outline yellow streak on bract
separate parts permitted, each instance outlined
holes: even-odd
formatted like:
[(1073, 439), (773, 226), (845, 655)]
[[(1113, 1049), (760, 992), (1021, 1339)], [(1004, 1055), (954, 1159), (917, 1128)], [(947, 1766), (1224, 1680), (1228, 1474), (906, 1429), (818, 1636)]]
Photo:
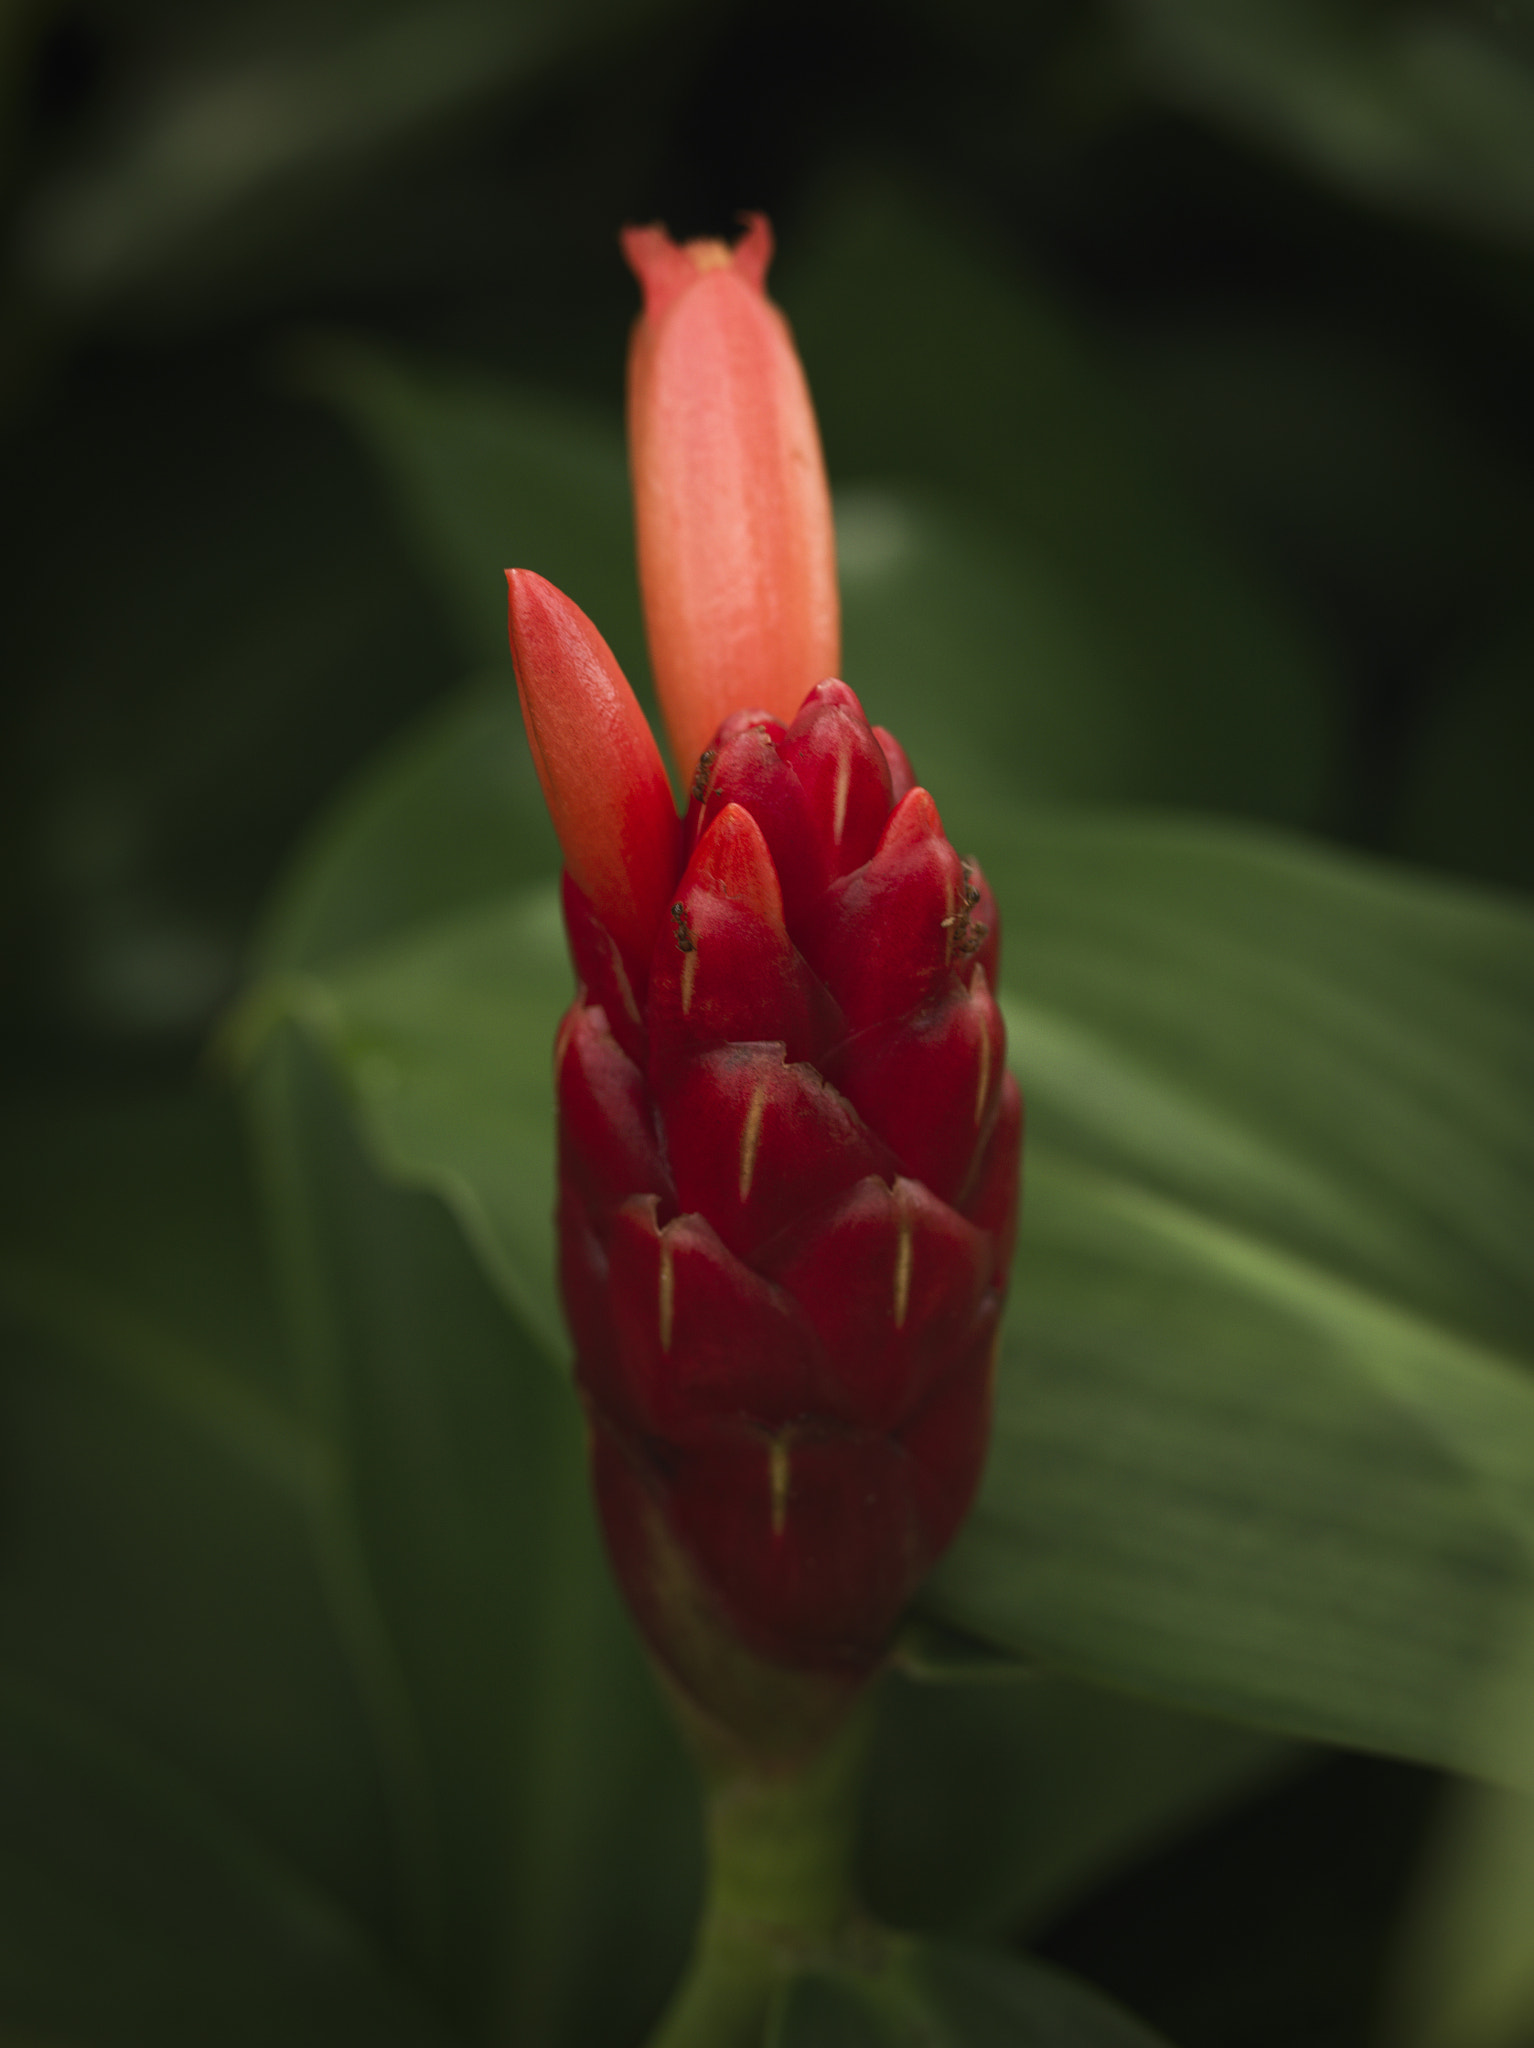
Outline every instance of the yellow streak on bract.
[(852, 761), (850, 747), (845, 745), (839, 753), (834, 791), (833, 824), (833, 844), (840, 846), (842, 840), (849, 794)]
[(753, 1179), (767, 1099), (767, 1082), (763, 1081), (757, 1084), (750, 1101), (743, 1126), (740, 1155), (738, 1191), (741, 1204), (748, 1199)]
[(769, 1480), (771, 1529), (774, 1537), (781, 1536), (785, 1527), (790, 1485), (790, 1452), (787, 1438), (772, 1439), (769, 1448)]
[(982, 1028), (977, 1093), (974, 1114), (975, 1126), (980, 1125), (988, 1088), (991, 1060), (991, 1045), (989, 1032)]
[(672, 1340), (674, 1320), (675, 1279), (670, 1240), (663, 1231), (660, 1237), (660, 1253), (658, 1279), (658, 1326), (660, 1346), (663, 1354), (669, 1352)]
[(554, 1071), (556, 1083), (558, 1082), (574, 1030), (575, 1011), (573, 1007), (562, 1016), (556, 1035), (554, 1061)]
[(894, 1323), (897, 1330), (903, 1328), (907, 1316), (913, 1260), (913, 1245), (912, 1222), (910, 1215), (901, 1211), (897, 1227), (896, 1256), (894, 1278)]
[(620, 953), (616, 945), (609, 941), (610, 955), (620, 995), (625, 1009), (632, 1022), (638, 1024), (643, 1021)]
[(689, 1013), (692, 1002), (698, 963), (698, 954), (695, 943), (693, 949), (684, 955), (681, 978), (681, 1009), (684, 1016)]

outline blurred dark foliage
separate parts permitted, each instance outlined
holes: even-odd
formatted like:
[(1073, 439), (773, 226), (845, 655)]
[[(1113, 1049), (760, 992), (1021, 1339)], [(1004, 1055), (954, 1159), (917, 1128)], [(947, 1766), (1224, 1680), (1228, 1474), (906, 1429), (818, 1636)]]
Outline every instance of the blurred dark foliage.
[[(235, 973), (242, 932), (298, 827), (340, 776), (456, 672), (360, 458), (319, 410), (282, 386), (281, 343), (294, 329), (342, 325), (616, 403), (632, 289), (613, 252), (614, 222), (659, 216), (679, 233), (727, 231), (741, 207), (767, 208), (788, 251), (825, 181), (862, 159), (893, 167), (968, 214), (996, 257), (1048, 280), (1159, 417), (1190, 488), (1338, 654), (1345, 742), (1328, 809), (1337, 836), (1514, 883), (1529, 879), (1527, 806), (1477, 790), (1529, 737), (1522, 689), (1534, 428), (1525, 368), (1534, 296), (1507, 190), (1534, 150), (1423, 192), (1406, 177), (1374, 189), (1274, 136), (1197, 61), (1198, 8), (811, 5), (395, 8), (245, 4), (205, 10), (138, 4), (12, 8), (6, 31), (8, 266), (5, 345), (5, 1027), (38, 1059), (187, 1058)], [(1468, 8), (1445, 19), (1507, 63), (1520, 52), (1516, 21)], [(1354, 35), (1385, 34), (1390, 11), (1362, 10)], [(1246, 32), (1260, 65), (1265, 16), (1254, 8)], [(429, 76), (415, 46), (446, 46)]]
[[(617, 409), (632, 290), (613, 243), (620, 221), (661, 217), (679, 234), (727, 232), (742, 207), (770, 212), (786, 259), (831, 181), (873, 163), (965, 215), (1003, 278), (1015, 267), (1052, 291), (1171, 449), (1183, 488), (1331, 655), (1339, 744), (1319, 825), (1336, 840), (1518, 889), (1534, 883), (1532, 759), (1534, 346), (1534, 34), (1522, 5), (1314, 7), (839, 0), (372, 5), (370, 0), (113, 0), (13, 3), (0, 20), (7, 256), (0, 337), (5, 705), (0, 713), (0, 1047), (8, 1096), (81, 1093), (188, 1074), (238, 979), (256, 913), (296, 840), (349, 771), (462, 676), (456, 644), (360, 447), (292, 375), (294, 338), (340, 328)], [(1191, 2048), (1354, 2042), (1427, 1800), (1417, 1773), (1335, 1763), (1250, 1815), (1222, 1823), (1049, 1931), (1048, 1951), (1115, 1988)], [(1233, 1923), (1267, 1931), (1235, 1968)], [(826, 439), (834, 478), (847, 433), (828, 409)]]
[(1145, 1861), (1034, 1941), (1035, 1952), (1093, 1979), (1178, 2042), (1233, 2048), (1346, 2048), (1374, 2037), (1383, 1975), (1435, 1797), (1431, 1774), (1376, 1758), (1336, 1756), (1291, 1784)]

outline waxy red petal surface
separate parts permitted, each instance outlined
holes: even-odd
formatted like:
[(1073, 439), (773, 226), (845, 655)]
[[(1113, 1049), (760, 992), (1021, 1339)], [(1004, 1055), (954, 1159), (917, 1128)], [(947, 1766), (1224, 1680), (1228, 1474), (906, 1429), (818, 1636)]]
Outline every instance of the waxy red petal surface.
[[(852, 693), (834, 681), (814, 688), (790, 725), (754, 710), (727, 718), (699, 763), (665, 920), (644, 960), (617, 947), (579, 890), (567, 884), (565, 913), (583, 991), (559, 1038), (562, 1282), (592, 1427), (594, 1479), (618, 1573), (656, 1652), (707, 1707), (708, 1678), (697, 1662), (697, 1603), (757, 1655), (804, 1670), (855, 1672), (877, 1660), (900, 1609), (968, 1512), (984, 1461), (996, 1332), (1015, 1227), (1023, 1113), (993, 992), (1000, 931), (985, 878), (956, 854), (896, 742), (869, 727)], [(693, 1604), (679, 1621), (679, 1571)]]
[(685, 1446), (667, 1478), (669, 1520), (746, 1641), (767, 1657), (812, 1665), (865, 1663), (880, 1650), (913, 1582), (930, 1561), (918, 1510), (912, 1460), (902, 1445), (879, 1433), (826, 1431), (765, 1434), (735, 1425), (720, 1427)]
[(640, 1070), (611, 1033), (604, 1009), (577, 1004), (565, 1015), (556, 1044), (556, 1084), (560, 1105), (560, 1169), (563, 1183), (579, 1194), (589, 1213), (602, 1215), (633, 1194), (651, 1192), (671, 1196), (671, 1175), (657, 1133), (652, 1098)]
[(774, 1276), (801, 1307), (830, 1363), (831, 1382), (818, 1390), (821, 1412), (867, 1426), (890, 1430), (913, 1412), (968, 1339), (990, 1278), (992, 1241), (917, 1182), (898, 1177), (892, 1186), (874, 1175), (860, 1182), (768, 1264)]
[(677, 890), (667, 929), (658, 937), (651, 967), (648, 1013), (652, 1074), (659, 1080), (689, 1054), (747, 1039), (782, 1041), (790, 1062), (814, 1058), (842, 1032), (837, 1011), (787, 933), (781, 889), (767, 843), (749, 812), (731, 803), (714, 818), (697, 846)]
[(812, 690), (780, 746), (779, 752), (806, 792), (831, 879), (846, 874), (871, 856), (889, 815), (892, 799), (889, 765), (852, 691), (835, 680), (822, 683)]
[(894, 1157), (871, 1134), (845, 1099), (811, 1065), (785, 1065), (781, 1045), (727, 1045), (686, 1060), (657, 1093), (679, 1207), (706, 1215), (730, 1248), (746, 1256), (869, 1174), (893, 1171)]
[(927, 1008), (897, 1022), (878, 1026), (848, 1043), (831, 1063), (837, 1084), (869, 1126), (893, 1151), (904, 1173), (925, 1183), (939, 1198), (959, 1205), (967, 1195), (994, 1118), (1004, 1072), (1005, 1028), (983, 973), (977, 971), (968, 989), (952, 975), (944, 992)]
[(825, 1376), (814, 1331), (792, 1297), (733, 1256), (703, 1216), (683, 1214), (662, 1225), (655, 1200), (632, 1200), (619, 1211), (609, 1240), (609, 1299), (621, 1373), (640, 1426), (658, 1437), (672, 1436), (705, 1419), (745, 1419), (773, 1428), (809, 1411), (816, 1385)]
[(803, 922), (805, 954), (836, 999), (851, 1031), (902, 1018), (925, 1002), (953, 964), (959, 921), (966, 911), (966, 884), (960, 860), (945, 837), (935, 805), (924, 790), (914, 788), (888, 817), (879, 843), (867, 861), (831, 887)]

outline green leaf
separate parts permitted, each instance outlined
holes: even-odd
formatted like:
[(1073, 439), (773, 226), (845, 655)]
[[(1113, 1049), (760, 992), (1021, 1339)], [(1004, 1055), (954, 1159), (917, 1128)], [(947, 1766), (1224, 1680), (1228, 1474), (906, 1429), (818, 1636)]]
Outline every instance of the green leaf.
[(1534, 661), (1534, 614), (1525, 609), (1503, 627), (1476, 659), (1454, 664), (1437, 679), (1433, 699), (1419, 725), (1404, 772), (1403, 796), (1393, 849), (1411, 858), (1431, 861), (1472, 876), (1534, 892), (1534, 819), (1527, 798), (1527, 764), (1534, 752), (1534, 710), (1527, 681)]
[[(1329, 668), (1319, 649), (1190, 500), (1176, 465), (1090, 338), (972, 215), (866, 169), (834, 185), (780, 264), (781, 297), (796, 326), (837, 486), (897, 484), (921, 488), (908, 534), (891, 521), (881, 597), (898, 622), (885, 631), (859, 588), (859, 561), (876, 537), (853, 548), (848, 590), (848, 680), (878, 705), (887, 663), (898, 684), (919, 661), (928, 702), (1017, 793), (1151, 800), (1219, 807), (1295, 822), (1313, 820), (1324, 797), (1332, 741)], [(924, 509), (931, 495), (965, 516), (947, 527)], [(915, 625), (920, 642), (904, 655), (901, 643)]]
[[(1026, 530), (911, 486), (887, 484), (846, 490), (837, 499), (838, 554), (843, 606), (844, 674), (864, 696), (870, 717), (896, 732), (940, 805), (1001, 804), (1030, 799), (1107, 800), (1177, 792), (1219, 798), (1217, 783), (1193, 781), (1165, 747), (1167, 706), (1142, 687), (1088, 591), (1060, 573)], [(1290, 749), (1301, 731), (1290, 725), (1281, 744)], [(962, 692), (946, 686), (962, 677)]]
[(195, 302), (209, 268), (227, 290), (229, 275), (267, 267), (297, 227), (331, 226), (361, 180), (434, 134), (459, 132), (466, 121), (489, 120), (496, 99), (544, 73), (553, 61), (656, 10), (650, 0), (581, 0), (573, 6), (534, 0), (509, 8), (487, 0), (431, 0), (431, 4), (347, 5), (343, 2), (291, 12), (258, 5), (177, 15), (152, 91), (137, 83), (97, 126), (92, 148), (63, 163), (29, 206), (26, 282), (45, 299), (75, 310), (150, 291)]
[(417, 1967), (461, 2030), (536, 2042), (631, 2038), (653, 2014), (683, 1958), (698, 1885), (696, 1814), (689, 1773), (608, 1575), (589, 1502), (578, 1405), (480, 1275), (460, 1234), (437, 1200), (386, 1186), (360, 1151), (328, 1072), (305, 1033), (286, 1025), (271, 1035), (251, 1076), (252, 1104), (291, 1330), (314, 1426), (332, 1446), (345, 1522), (345, 1613), (388, 1783), (406, 1939)]
[[(1387, 2010), (1389, 2038), (1406, 2048), (1526, 2048), (1534, 2034), (1534, 1806), (1534, 1791), (1462, 1783), (1448, 1788), (1396, 1946)], [(1534, 1787), (1534, 1639), (1516, 1643), (1479, 1704), (1483, 1739), (1501, 1758), (1504, 1781)]]
[(249, 1002), (245, 1029), (259, 1031), (273, 1015), (294, 1017), (332, 1056), (357, 1108), (375, 1156), (393, 1178), (441, 1194), (515, 1314), (549, 1355), (564, 1353), (563, 1326), (554, 1291), (552, 1246), (553, 1120), (551, 1065), (554, 1028), (573, 991), (556, 897), (544, 886), (406, 933), (379, 948), (346, 954), (321, 971), (276, 978)]
[[(1410, 1922), (1412, 1948), (1404, 1953), (1397, 2026), (1390, 2037), (1408, 2048), (1526, 2048), (1534, 2034), (1534, 1961), (1529, 1930), (1534, 1921), (1534, 1794), (1478, 1785), (1457, 1788), (1428, 1874), (1429, 1894)], [(1534, 1769), (1526, 1756), (1521, 1766), (1525, 1777), (1534, 1781)]]
[(258, 953), (265, 971), (305, 969), (335, 955), (368, 948), (406, 927), (431, 924), (472, 903), (498, 897), (516, 880), (545, 877), (558, 863), (558, 850), (527, 747), (514, 688), (506, 675), (467, 689), (365, 768), (320, 822), (266, 917)]
[(1473, 1766), (1488, 1762), (1467, 1718), (1477, 1690), (1534, 1596), (1534, 1381), (1529, 1377), (1534, 1113), (1527, 1019), (1534, 992), (1534, 921), (1505, 905), (1263, 841), (1193, 829), (1131, 825), (1029, 828), (996, 889), (1009, 911), (1012, 1050), (1034, 1112), (1023, 1250), (1005, 1342), (993, 1457), (979, 1508), (931, 1592), (937, 1609), (963, 1626), (1101, 1678), (1297, 1733)]
[[(1313, 592), (1332, 591), (1334, 629), (1356, 651), (1367, 640), (1372, 675), (1417, 675), (1450, 652), (1449, 672), (1424, 678), (1447, 727), (1466, 684), (1459, 644), (1480, 639), (1486, 621), (1523, 602), (1534, 526), (1534, 484), (1493, 422), (1470, 417), (1460, 382), (1435, 377), (1403, 347), (1397, 326), (1387, 320), (1364, 332), (1322, 307), (1277, 309), (1268, 303), (1181, 310), (1138, 339), (1135, 369), (1185, 468), (1236, 531), (1279, 551), (1292, 580)], [(1355, 761), (1333, 796), (1332, 824), (1340, 803), (1356, 806), (1343, 834), (1379, 833), (1384, 761)], [(1441, 733), (1420, 732), (1421, 766), (1432, 774)], [(1497, 773), (1499, 760), (1489, 746), (1476, 765)], [(1518, 752), (1510, 745), (1502, 773), (1511, 776)], [(1509, 682), (1517, 660), (1509, 648)]]
[[(296, 360), (304, 385), (335, 403), (385, 470), (405, 535), (440, 588), (469, 662), (508, 665), (504, 571), (513, 565), (534, 568), (559, 586), (593, 618), (632, 681), (640, 684), (646, 674), (627, 472), (618, 418), (546, 392), (525, 391), (476, 373), (407, 364), (380, 348), (336, 339), (311, 343)], [(619, 368), (623, 336), (614, 334), (614, 372)]]
[(0, 1808), (5, 1820), (0, 1858), (0, 2019), (7, 2039), (198, 2048), (213, 2040), (328, 2048), (343, 2042), (388, 2044), (388, 2048), (443, 2048), (451, 2038), (343, 1907), (209, 1802), (181, 1771), (78, 1708), (6, 1675), (0, 1676)]
[[(0, 815), (0, 942), (13, 966), (8, 1016), (31, 1004), (42, 1011), (40, 1036), (179, 1039), (187, 1057), (240, 982), (248, 926), (300, 827), (323, 805), (340, 775), (457, 675), (455, 657), (380, 503), (366, 462), (319, 410), (279, 399), (239, 363), (178, 359), (171, 367), (136, 356), (99, 377), (80, 376), (14, 446), (5, 481), (5, 518), (17, 537), (6, 557), (0, 600), (8, 622), (15, 722), (6, 752), (11, 777)], [(80, 561), (89, 559), (95, 602), (78, 603)]]
[(0, 1205), (5, 1428), (11, 1483), (0, 1595), (0, 2029), (112, 2044), (225, 2040), (426, 2044), (471, 2033), (570, 2044), (634, 2038), (657, 2008), (684, 1953), (697, 1885), (696, 1796), (608, 1577), (590, 1515), (576, 1404), (489, 1287), (440, 1203), (386, 1188), (369, 1168), (312, 1055), (277, 1032), (253, 1077), (274, 1231), (284, 1255), (288, 1317), (279, 1316), (259, 1254), (260, 1225), (229, 1104), (212, 1094), (121, 1111), (7, 1114)]
[(1479, 22), (1451, 6), (1381, 7), (1336, 0), (1127, 0), (1123, 10), (1143, 72), (1170, 98), (1267, 143), (1361, 197), (1471, 228), (1524, 239), (1534, 227), (1534, 72), (1526, 28), (1508, 11), (1489, 10)]
[(891, 1650), (891, 1668), (903, 1677), (925, 1685), (964, 1685), (998, 1683), (1014, 1687), (1037, 1680), (1042, 1674), (1014, 1656), (998, 1650), (995, 1645), (927, 1614), (907, 1615)]
[(901, 1944), (872, 1967), (806, 1971), (787, 1985), (769, 2031), (769, 2048), (1010, 2048), (1022, 2042), (1029, 2048), (1165, 2048), (1159, 2037), (1087, 1985), (1023, 1958), (955, 1947)]
[(1067, 1909), (1098, 1882), (1303, 1763), (1305, 1751), (1252, 1731), (1059, 1678), (1014, 1676), (1012, 1682), (910, 1683), (897, 1676), (885, 1681), (873, 1746), (860, 1852), (861, 1892), (874, 1914), (891, 1925), (960, 1936), (1015, 1934)]
[(297, 1419), (256, 1244), (255, 1216), (233, 1117), (217, 1097), (6, 1114), (0, 1194), (0, 1317), (6, 1332), (7, 1543), (0, 1578), (0, 1928), (0, 2024), (40, 2038), (115, 2043), (245, 2040), (436, 2042), (442, 2037), (392, 1952), (383, 1796), (352, 1667), (337, 1635), (323, 1549), (325, 1462)]
[(984, 822), (995, 845), (995, 884), (1008, 922), (1003, 981), (1017, 1069), (1034, 1090), (1034, 1133), (1045, 1147), (1068, 1150), (1075, 1167), (1126, 1179), (1349, 1280), (1484, 1345), (1522, 1353), (1529, 1343), (1534, 1244), (1528, 1229), (1534, 1126), (1527, 1114), (1534, 1060), (1525, 1020), (1534, 985), (1534, 915), (1515, 903), (1270, 836), (1165, 820)]

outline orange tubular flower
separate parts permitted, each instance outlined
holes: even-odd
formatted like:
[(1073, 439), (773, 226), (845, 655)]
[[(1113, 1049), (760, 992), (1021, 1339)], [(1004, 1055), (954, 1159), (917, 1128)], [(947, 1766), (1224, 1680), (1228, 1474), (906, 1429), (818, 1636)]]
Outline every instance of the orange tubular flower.
[(629, 430), (641, 583), (652, 662), (675, 760), (685, 776), (729, 711), (752, 706), (789, 723), (810, 687), (840, 670), (839, 608), (830, 499), (811, 400), (787, 324), (764, 294), (773, 241), (765, 218), (754, 214), (734, 251), (716, 240), (675, 245), (658, 226), (625, 230), (621, 246), (644, 291), (644, 311), (634, 331), (629, 364)]

